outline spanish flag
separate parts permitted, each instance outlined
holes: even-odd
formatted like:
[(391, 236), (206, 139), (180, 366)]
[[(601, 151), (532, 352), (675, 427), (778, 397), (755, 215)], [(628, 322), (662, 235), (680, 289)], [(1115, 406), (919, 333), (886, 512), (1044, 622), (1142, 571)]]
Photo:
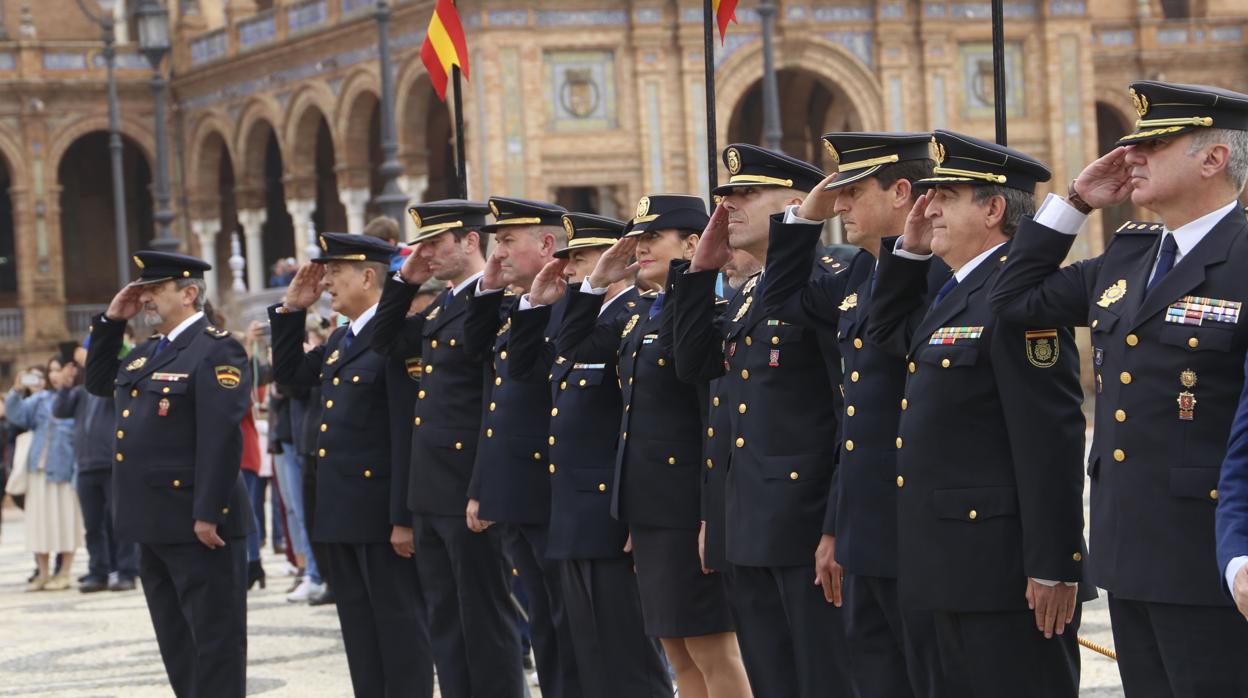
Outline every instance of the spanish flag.
[(724, 42), (729, 22), (736, 23), (735, 10), (739, 0), (712, 0), (712, 5), (721, 38), (721, 44)]
[(452, 66), (459, 66), (466, 80), (469, 76), (469, 61), (464, 32), (453, 0), (437, 0), (434, 12), (427, 30), (427, 34), (420, 52), (421, 59), (429, 73), (436, 93), (441, 100), (445, 101), (447, 84), (452, 72)]

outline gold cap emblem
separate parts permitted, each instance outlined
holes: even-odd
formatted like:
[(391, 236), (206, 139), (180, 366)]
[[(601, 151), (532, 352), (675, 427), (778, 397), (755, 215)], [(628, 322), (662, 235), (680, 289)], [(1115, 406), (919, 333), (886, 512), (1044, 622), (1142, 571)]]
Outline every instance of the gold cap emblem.
[(831, 142), (825, 139), (823, 142), (825, 149), (833, 161), (837, 162), (839, 165), (840, 159), (839, 154)]
[(408, 212), (416, 227), (418, 228), (422, 227), (422, 220), (416, 208), (408, 208)]
[(1135, 88), (1131, 88), (1129, 91), (1133, 103), (1138, 115), (1142, 118), (1146, 115), (1149, 109), (1149, 103), (1147, 97), (1136, 92)]
[(635, 217), (639, 218), (646, 215), (650, 208), (650, 200), (648, 196), (643, 196), (638, 202)]
[(946, 157), (945, 147), (934, 138), (932, 140), (932, 154), (938, 166), (939, 165), (943, 164)]
[(495, 202), (492, 199), (489, 203), (489, 207), (492, 214), (497, 218), (500, 216), (499, 210)]
[(575, 234), (575, 229), (574, 225), (571, 220), (566, 216), (562, 218), (563, 226), (568, 237), (569, 241), (572, 240)]
[(140, 257), (135, 254), (132, 258), (137, 267), (141, 270), (145, 268), (144, 264)]
[(328, 252), (327, 240), (323, 236), (319, 236), (319, 244), (323, 251)]
[(741, 169), (741, 163), (740, 156), (736, 148), (729, 148), (726, 153), (726, 161), (729, 172), (731, 175), (735, 175), (739, 173)]

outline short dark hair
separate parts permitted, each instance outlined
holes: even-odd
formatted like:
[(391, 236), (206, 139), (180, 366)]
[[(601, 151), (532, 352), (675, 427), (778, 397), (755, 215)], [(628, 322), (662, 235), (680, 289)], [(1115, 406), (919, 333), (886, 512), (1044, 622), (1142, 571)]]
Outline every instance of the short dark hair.
[(390, 242), (397, 243), (401, 240), (401, 234), (399, 224), (392, 218), (385, 216), (379, 216), (369, 221), (362, 233)]
[(981, 205), (996, 196), (1002, 196), (1005, 206), (1002, 222), (1002, 231), (1006, 237), (1012, 238), (1016, 232), (1019, 222), (1023, 216), (1034, 214), (1036, 209), (1034, 195), (1015, 188), (998, 185), (972, 186), (973, 202)]
[(921, 193), (918, 188), (913, 186), (915, 182), (931, 176), (935, 163), (929, 159), (907, 160), (885, 165), (873, 175), (882, 190), (888, 189), (901, 179), (908, 180), (911, 184), (911, 201), (916, 201)]
[(462, 242), (469, 232), (476, 232), (478, 235), (478, 254), (485, 259), (485, 234), (478, 229), (468, 228), (457, 228), (450, 231), (456, 242)]

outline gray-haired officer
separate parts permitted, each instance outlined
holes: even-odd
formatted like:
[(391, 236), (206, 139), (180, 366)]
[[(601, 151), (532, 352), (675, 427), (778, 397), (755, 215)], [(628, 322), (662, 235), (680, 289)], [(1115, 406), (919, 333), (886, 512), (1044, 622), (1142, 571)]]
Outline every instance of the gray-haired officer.
[[(1088, 166), (1071, 185), (1067, 198), (1050, 194), (1033, 221), (1025, 219), (992, 298), (1002, 316), (1090, 327), (1097, 396), (1095, 430), (1088, 470), (1092, 482), (1089, 573), (1092, 581), (1107, 590), (1119, 669), (1127, 695), (1248, 696), (1248, 628), (1225, 594), (1215, 552), (1214, 521), (1222, 462), (1243, 382), (1248, 329), (1239, 312), (1248, 294), (1248, 223), (1239, 202), (1248, 178), (1248, 95), (1213, 87), (1143, 81), (1132, 84), (1130, 93), (1140, 116), (1135, 132), (1119, 140), (1118, 147)], [(1124, 223), (1101, 256), (1060, 267), (1090, 210), (1129, 201), (1158, 215), (1160, 223)]]
[[(145, 251), (133, 255), (140, 277), (122, 289), (92, 325), (85, 384), (92, 394), (116, 398), (117, 420), (114, 486), (114, 530), (119, 538), (140, 543), (140, 578), (166, 670), (178, 698), (244, 696), (246, 679), (246, 535), (254, 529), (253, 513), (240, 474), (243, 443), (240, 425), (250, 403), (251, 374), (245, 351), (229, 332), (213, 327), (205, 317), (203, 272), (212, 267), (201, 260), (180, 254)], [(123, 364), (119, 357), (127, 321), (136, 317), (159, 333), (136, 347)]]

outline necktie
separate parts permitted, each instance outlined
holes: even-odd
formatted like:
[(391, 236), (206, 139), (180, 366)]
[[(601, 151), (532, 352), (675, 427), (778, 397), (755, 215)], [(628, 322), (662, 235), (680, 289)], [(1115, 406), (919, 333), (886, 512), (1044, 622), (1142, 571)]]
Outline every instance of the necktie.
[(167, 336), (162, 336), (159, 340), (152, 355), (154, 357), (158, 355), (168, 346), (170, 342)]
[(1166, 233), (1162, 243), (1155, 271), (1152, 278), (1146, 288), (1146, 296), (1157, 284), (1174, 266), (1177, 250), (1177, 244), (1173, 235)]
[(442, 306), (443, 310), (449, 309), (453, 302), (455, 297), (454, 291), (448, 291), (443, 297)]
[(939, 290), (932, 304), (933, 309), (959, 284), (956, 276), (951, 276)]
[(353, 329), (349, 328), (341, 343), (343, 351), (349, 350), (355, 338), (353, 331)]
[(665, 297), (665, 293), (659, 293), (654, 302), (650, 308), (648, 317), (652, 319), (660, 313), (662, 309)]

